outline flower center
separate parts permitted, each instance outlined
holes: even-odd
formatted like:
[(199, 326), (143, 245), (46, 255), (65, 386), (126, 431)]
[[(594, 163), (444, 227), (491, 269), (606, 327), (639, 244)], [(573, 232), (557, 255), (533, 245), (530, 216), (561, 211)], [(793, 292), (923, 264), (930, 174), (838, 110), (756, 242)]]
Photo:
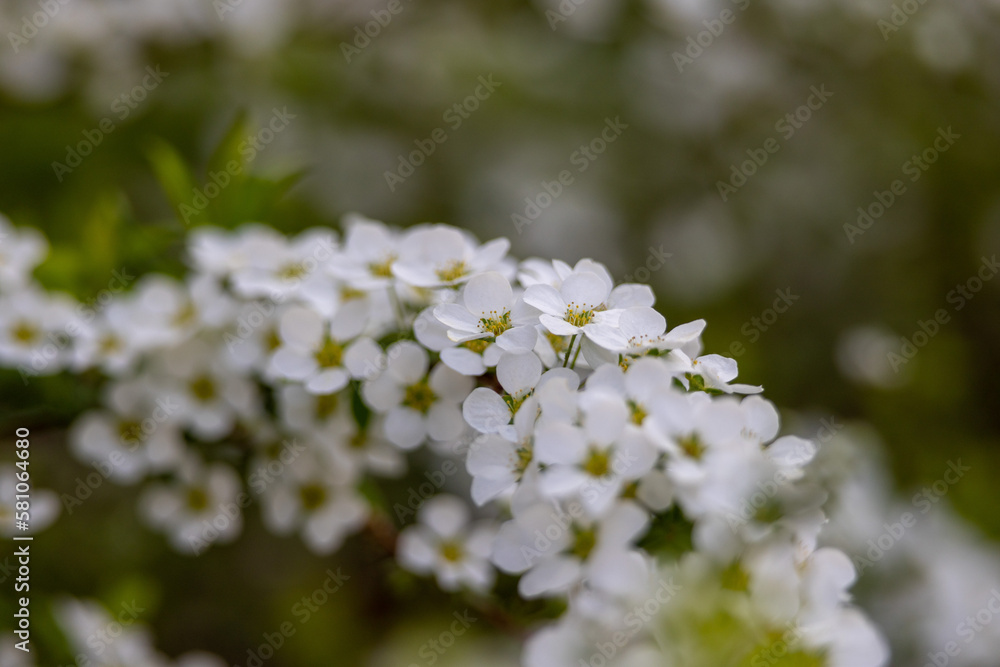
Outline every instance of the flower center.
[(322, 486), (316, 483), (312, 483), (301, 486), (299, 490), (300, 497), (303, 508), (308, 511), (313, 511), (321, 507), (324, 503), (327, 497), (326, 489)]
[(495, 337), (500, 335), (512, 327), (510, 311), (506, 311), (499, 315), (496, 314), (496, 311), (491, 311), (491, 316), (487, 317), (483, 317), (479, 320), (481, 330), (485, 333), (491, 333)]
[(588, 474), (594, 477), (602, 477), (606, 475), (611, 471), (610, 450), (603, 450), (596, 447), (591, 447), (583, 467)]
[(730, 590), (741, 592), (747, 591), (749, 587), (749, 575), (744, 569), (738, 561), (735, 561), (721, 572), (721, 583), (723, 588)]
[(402, 404), (424, 414), (428, 412), (437, 399), (436, 395), (430, 386), (427, 378), (425, 378), (405, 388)]
[(206, 375), (201, 375), (189, 383), (189, 388), (193, 396), (200, 401), (205, 402), (212, 400), (216, 395), (216, 388), (212, 379)]
[(285, 280), (293, 280), (303, 278), (308, 272), (303, 263), (299, 262), (284, 265), (278, 272), (278, 277), (279, 277)]
[(177, 311), (172, 320), (171, 324), (176, 327), (182, 327), (192, 323), (196, 318), (197, 312), (193, 304), (189, 301)]
[(140, 421), (123, 420), (118, 423), (119, 434), (122, 441), (127, 442), (135, 441), (141, 439), (142, 431)]
[(188, 489), (186, 497), (186, 503), (189, 509), (196, 511), (200, 511), (206, 509), (208, 505), (208, 495), (201, 487), (192, 487)]
[(492, 342), (485, 339), (475, 339), (461, 343), (460, 346), (470, 350), (477, 354), (483, 354)]
[(99, 350), (101, 354), (107, 355), (115, 352), (123, 348), (122, 342), (118, 337), (113, 334), (106, 334), (101, 339), (99, 345)]
[(35, 341), (38, 337), (39, 333), (37, 328), (30, 323), (22, 320), (14, 328), (12, 332), (14, 339), (21, 343), (29, 344)]
[(322, 368), (326, 368), (337, 367), (341, 365), (344, 349), (340, 344), (328, 337), (327, 337), (320, 348), (315, 352), (314, 357), (318, 365)]
[(450, 282), (458, 279), (466, 275), (468, 268), (466, 264), (463, 260), (450, 260), (441, 267), (436, 270), (436, 274), (441, 281), (446, 282)]
[(514, 465), (514, 468), (519, 478), (523, 475), (533, 458), (533, 450), (528, 446), (518, 447), (516, 451), (517, 458)]
[(533, 392), (533, 390), (528, 390), (530, 391), (515, 395), (504, 394), (503, 399), (508, 406), (512, 414), (516, 414), (516, 413), (524, 402)]
[(461, 545), (454, 541), (446, 541), (441, 544), (440, 549), (441, 554), (444, 559), (450, 562), (457, 562), (461, 560), (463, 553)]
[(264, 345), (267, 351), (270, 352), (280, 347), (282, 342), (276, 329), (270, 329), (265, 336)]
[(321, 395), (315, 397), (315, 418), (320, 421), (326, 419), (332, 415), (336, 410), (339, 402), (338, 395), (334, 394)]
[(582, 307), (578, 307), (575, 303), (571, 302), (567, 309), (564, 319), (575, 326), (581, 327), (591, 322), (595, 311), (586, 309)]
[(678, 441), (678, 445), (685, 454), (694, 459), (700, 460), (705, 452), (705, 448), (697, 435), (692, 433)]
[(573, 535), (573, 543), (569, 552), (584, 561), (596, 546), (597, 538), (596, 530), (592, 528), (585, 529), (575, 525), (572, 529)]
[(634, 424), (641, 425), (648, 414), (644, 407), (635, 401), (631, 400), (627, 402), (631, 412), (631, 418)]
[(389, 254), (382, 262), (372, 262), (368, 264), (368, 268), (372, 275), (377, 277), (388, 278), (392, 278), (392, 266), (397, 256)]

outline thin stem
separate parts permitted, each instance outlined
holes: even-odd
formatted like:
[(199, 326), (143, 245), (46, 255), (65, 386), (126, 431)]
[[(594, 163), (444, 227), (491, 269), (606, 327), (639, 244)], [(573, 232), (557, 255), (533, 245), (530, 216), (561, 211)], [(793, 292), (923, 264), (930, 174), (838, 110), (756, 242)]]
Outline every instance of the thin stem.
[(581, 337), (579, 344), (578, 343), (577, 348), (570, 366), (570, 369), (574, 369), (581, 351), (582, 347), (583, 338)]
[(577, 337), (577, 333), (571, 336), (564, 358), (563, 362), (562, 367), (567, 367), (574, 343)]
[(387, 290), (391, 301), (399, 330), (402, 331), (405, 329), (405, 319), (401, 302), (395, 287), (395, 282), (393, 281), (388, 284)]

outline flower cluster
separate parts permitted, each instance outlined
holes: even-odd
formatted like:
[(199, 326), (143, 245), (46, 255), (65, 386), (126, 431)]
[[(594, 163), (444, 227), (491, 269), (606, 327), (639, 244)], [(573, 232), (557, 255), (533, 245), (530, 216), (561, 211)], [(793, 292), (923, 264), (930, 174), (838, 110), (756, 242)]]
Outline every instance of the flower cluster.
[(843, 552), (819, 545), (827, 491), (806, 472), (817, 450), (815, 443), (779, 432), (779, 413), (755, 386), (736, 383), (736, 361), (701, 351), (702, 320), (668, 328), (647, 285), (616, 283), (602, 263), (511, 259), (504, 238), (482, 244), (462, 230), (434, 223), (400, 230), (352, 214), (342, 239), (322, 228), (289, 239), (259, 225), (228, 232), (203, 228), (191, 234), (189, 279), (148, 276), (86, 320), (68, 297), (45, 293), (29, 279), (41, 241), (8, 226), (9, 246), (36, 249), (0, 277), (0, 363), (19, 369), (22, 377), (98, 367), (109, 377), (103, 407), (81, 416), (72, 429), (71, 450), (124, 485), (155, 476), (139, 502), (142, 514), (180, 550), (192, 553), (239, 536), (244, 508), (258, 499), (267, 526), (276, 533), (297, 532), (313, 551), (326, 555), (386, 511), (361, 485), (402, 474), (415, 447), (445, 458), (461, 450), (471, 482), (425, 502), (395, 542), (398, 563), (415, 573), (433, 575), (444, 590), (489, 593), (499, 576), (516, 576), (519, 596), (563, 601), (567, 612), (527, 642), (524, 665), (579, 665), (656, 653), (661, 664), (751, 664), (780, 650), (802, 664), (858, 667), (884, 665), (888, 655), (878, 632), (848, 600), (855, 569)]

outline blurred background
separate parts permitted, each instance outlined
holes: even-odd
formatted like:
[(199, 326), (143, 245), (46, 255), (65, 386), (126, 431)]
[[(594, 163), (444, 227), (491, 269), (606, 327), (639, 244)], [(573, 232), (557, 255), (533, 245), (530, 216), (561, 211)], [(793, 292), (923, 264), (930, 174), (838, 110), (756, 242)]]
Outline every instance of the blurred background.
[[(195, 224), (236, 227), (251, 218), (289, 233), (334, 222), (352, 210), (397, 226), (439, 220), (472, 230), (482, 239), (508, 236), (515, 256), (604, 261), (618, 280), (652, 284), (670, 326), (704, 316), (706, 350), (737, 358), (742, 381), (761, 385), (785, 414), (788, 428), (809, 435), (850, 422), (867, 424), (885, 445), (888, 489), (909, 497), (959, 459), (972, 469), (948, 494), (947, 502), (988, 538), (1000, 538), (995, 473), (1000, 467), (1000, 278), (1000, 158), (1000, 4), (994, 0), (826, 0), (501, 0), (480, 4), (433, 0), (6, 0), (0, 9), (0, 210), (17, 226), (35, 226), (48, 236), (52, 248), (36, 279), (87, 303), (105, 291), (115, 272), (184, 274), (184, 235)], [(110, 608), (138, 598), (166, 653), (204, 647), (240, 664), (337, 565), (354, 576), (268, 664), (426, 664), (418, 652), (427, 632), (456, 611), (452, 600), (392, 569), (379, 545), (364, 534), (332, 559), (315, 558), (296, 540), (269, 536), (251, 516), (242, 539), (195, 559), (177, 555), (135, 517), (133, 491), (106, 483), (78, 512), (63, 516), (41, 543), (35, 566), (40, 596), (66, 592), (102, 600)], [(58, 492), (70, 491), (85, 468), (65, 456), (65, 432), (73, 417), (98, 400), (99, 377), (63, 375), (24, 383), (15, 371), (0, 371), (4, 434), (26, 424), (35, 433), (36, 477)], [(222, 169), (211, 157), (228, 136), (251, 164), (252, 182), (212, 196)], [(516, 664), (517, 645), (475, 626), (467, 643), (502, 664)], [(50, 622), (38, 617), (38, 633), (52, 636), (50, 664), (70, 659)], [(448, 664), (466, 664), (457, 649)]]

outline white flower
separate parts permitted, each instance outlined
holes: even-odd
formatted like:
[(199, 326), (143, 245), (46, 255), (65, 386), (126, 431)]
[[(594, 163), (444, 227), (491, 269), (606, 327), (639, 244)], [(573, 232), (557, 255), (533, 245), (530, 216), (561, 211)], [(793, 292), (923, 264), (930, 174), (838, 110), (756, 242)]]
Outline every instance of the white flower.
[(0, 294), (0, 363), (9, 368), (17, 368), (24, 379), (34, 375), (52, 375), (62, 370), (71, 358), (73, 340), (72, 336), (83, 324), (74, 320), (73, 303), (68, 297), (53, 295), (29, 287), (10, 293)]
[(546, 400), (542, 400), (542, 418), (536, 430), (535, 443), (535, 456), (544, 467), (539, 475), (539, 487), (543, 494), (554, 498), (579, 497), (583, 505), (592, 516), (602, 516), (620, 495), (626, 483), (639, 479), (652, 469), (657, 457), (657, 452), (644, 433), (630, 421), (631, 415), (623, 397), (598, 389), (590, 389), (580, 395), (582, 422), (580, 426), (558, 419), (547, 419)]
[[(32, 481), (30, 485), (30, 493), (26, 494), (28, 498), (16, 498), (21, 493), (16, 489), (20, 481), (16, 474), (26, 471), (12, 464), (0, 465), (0, 535), (7, 537), (19, 535), (31, 535), (43, 530), (53, 523), (59, 514), (60, 506), (57, 494), (52, 491), (35, 487)], [(16, 527), (15, 521), (20, 513), (27, 511), (29, 530), (22, 530)], [(27, 502), (28, 510), (21, 510), (16, 507), (17, 502)]]
[(418, 524), (402, 531), (399, 535), (397, 557), (402, 566), (419, 574), (434, 574), (442, 590), (454, 591), (464, 587), (480, 593), (488, 592), (496, 576), (489, 559), (496, 530), (488, 521), (470, 525), (470, 513), (467, 505), (456, 496), (439, 495), (424, 503), (418, 513)]
[(635, 504), (625, 501), (616, 503), (599, 521), (589, 518), (578, 505), (570, 504), (564, 509), (544, 502), (530, 505), (501, 527), (494, 547), (493, 562), (503, 571), (514, 574), (525, 573), (520, 579), (518, 589), (523, 597), (529, 598), (564, 594), (584, 580), (599, 589), (614, 593), (623, 585), (620, 575), (622, 568), (632, 569), (630, 544), (645, 531), (648, 524), (648, 515)]
[(314, 310), (303, 307), (291, 307), (282, 315), (280, 333), (283, 344), (275, 352), (270, 363), (270, 369), (276, 376), (303, 382), (309, 393), (328, 394), (338, 391), (347, 385), (351, 377), (362, 377), (381, 351), (373, 340), (359, 335), (365, 330), (367, 310), (365, 302), (354, 300), (343, 305), (327, 324)]
[(140, 377), (116, 382), (106, 387), (104, 401), (109, 411), (94, 410), (84, 413), (72, 425), (69, 432), (69, 448), (80, 461), (95, 468), (102, 476), (124, 484), (134, 483), (149, 473), (169, 470), (180, 462), (185, 447), (178, 422), (181, 407), (180, 401), (163, 390), (163, 386), (150, 382), (148, 378)]
[(472, 475), (471, 496), (476, 505), (481, 505), (511, 489), (532, 469), (537, 469), (537, 462), (534, 458), (533, 436), (538, 410), (537, 398), (527, 398), (513, 418), (513, 429), (504, 429), (503, 435), (483, 434), (475, 439), (469, 449), (466, 463), (467, 471)]
[(332, 274), (356, 288), (368, 291), (391, 286), (393, 279), (392, 267), (400, 252), (400, 241), (397, 233), (382, 223), (350, 212), (343, 217), (342, 222), (345, 229), (344, 243), (337, 255), (336, 261), (329, 266)]
[[(523, 296), (524, 302), (540, 311), (539, 321), (550, 333), (561, 336), (575, 336), (582, 333), (599, 346), (612, 350), (624, 349), (627, 345), (626, 339), (617, 327), (620, 311), (609, 307), (612, 297), (612, 283), (609, 277), (590, 271), (578, 270), (566, 277), (558, 289), (546, 284), (539, 284), (528, 287)], [(629, 286), (619, 286), (616, 298)]]
[(30, 281), (32, 271), (48, 254), (48, 243), (44, 236), (35, 229), (30, 227), (16, 228), (0, 213), (0, 290), (12, 292), (22, 287)]
[(330, 314), (335, 306), (337, 293), (326, 269), (333, 258), (337, 245), (335, 236), (329, 229), (314, 229), (303, 232), (291, 240), (279, 237), (243, 250), (247, 265), (232, 273), (232, 283), (235, 293), (248, 298), (293, 299), (307, 301), (323, 314)]
[(227, 365), (218, 345), (197, 337), (177, 347), (166, 349), (154, 357), (153, 365), (162, 375), (171, 393), (181, 405), (176, 414), (176, 419), (181, 425), (189, 428), (196, 437), (209, 441), (218, 440), (231, 432), (240, 419), (247, 419), (259, 411), (259, 397), (256, 385), (247, 377)]
[(459, 343), (485, 339), (494, 341), (501, 349), (512, 352), (530, 352), (538, 339), (535, 325), (537, 318), (522, 301), (515, 302), (512, 287), (504, 276), (496, 272), (487, 272), (473, 277), (466, 284), (462, 293), (464, 305), (452, 304), (439, 305), (434, 310), (435, 316), (450, 328), (448, 335), (451, 340)]
[(315, 554), (329, 554), (338, 549), (345, 538), (363, 525), (369, 515), (369, 507), (353, 488), (349, 471), (333, 468), (307, 452), (302, 453), (285, 466), (275, 482), (265, 487), (262, 498), (264, 510), (263, 519), (268, 528), (278, 534), (286, 534), (298, 529), (307, 545)]
[(489, 388), (479, 387), (473, 390), (463, 404), (463, 415), (467, 423), (481, 433), (498, 433), (505, 430), (523, 402), (534, 390), (542, 376), (542, 363), (535, 354), (529, 352), (518, 354), (505, 353), (499, 360), (496, 370), (497, 379), (506, 394), (501, 396)]
[(233, 541), (242, 530), (242, 516), (237, 496), (242, 492), (241, 481), (231, 467), (223, 464), (204, 464), (192, 456), (186, 459), (178, 469), (175, 477), (171, 482), (152, 485), (145, 490), (140, 500), (140, 512), (151, 525), (166, 532), (174, 548), (182, 552), (196, 555), (215, 542), (225, 543)]
[(392, 264), (392, 273), (399, 279), (415, 287), (437, 287), (462, 283), (476, 274), (500, 269), (503, 260), (509, 248), (509, 241), (505, 239), (496, 239), (480, 246), (472, 236), (457, 229), (443, 225), (425, 225), (407, 232), (401, 242), (399, 258)]
[(363, 383), (362, 394), (372, 410), (386, 414), (385, 429), (387, 437), (395, 444), (405, 449), (416, 447), (428, 437), (441, 441), (450, 440), (459, 436), (465, 427), (459, 406), (472, 388), (472, 379), (457, 373), (443, 364), (437, 364), (428, 376), (429, 358), (425, 349), (410, 341), (401, 341), (391, 345), (385, 353), (388, 360), (385, 371), (376, 378)]

